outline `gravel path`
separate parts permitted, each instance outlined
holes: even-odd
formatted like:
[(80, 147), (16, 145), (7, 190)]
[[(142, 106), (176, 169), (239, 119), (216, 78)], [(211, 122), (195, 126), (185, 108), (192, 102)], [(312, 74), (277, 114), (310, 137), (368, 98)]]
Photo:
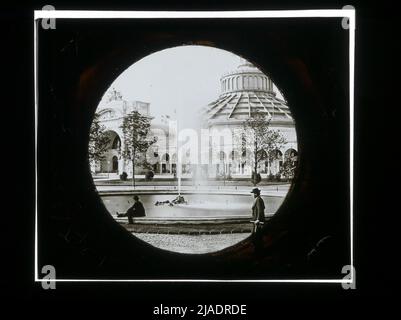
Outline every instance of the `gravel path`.
[(133, 233), (134, 236), (156, 247), (167, 250), (182, 253), (192, 253), (199, 254), (217, 251), (233, 245), (247, 238), (251, 234), (245, 233), (224, 234), (208, 235), (193, 235), (157, 234)]

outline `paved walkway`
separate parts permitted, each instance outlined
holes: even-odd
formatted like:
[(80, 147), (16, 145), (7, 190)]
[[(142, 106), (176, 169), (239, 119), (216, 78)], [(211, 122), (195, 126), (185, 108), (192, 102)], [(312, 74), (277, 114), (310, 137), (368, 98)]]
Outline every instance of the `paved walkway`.
[(209, 235), (175, 235), (157, 234), (135, 233), (131, 233), (136, 237), (154, 246), (162, 249), (181, 253), (200, 254), (211, 252), (215, 252), (234, 245), (250, 236), (250, 233), (223, 234)]

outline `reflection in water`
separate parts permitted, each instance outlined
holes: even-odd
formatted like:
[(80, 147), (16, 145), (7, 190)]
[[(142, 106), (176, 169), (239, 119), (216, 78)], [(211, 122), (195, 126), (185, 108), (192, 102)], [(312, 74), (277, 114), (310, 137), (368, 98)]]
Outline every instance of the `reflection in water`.
[[(214, 194), (189, 194), (183, 195), (189, 204), (183, 204), (171, 206), (166, 205), (162, 206), (155, 206), (156, 201), (160, 201), (173, 200), (176, 196), (173, 194), (162, 194), (160, 195), (140, 195), (140, 200), (144, 205), (146, 212), (146, 216), (151, 217), (196, 217), (205, 216), (209, 217), (214, 216), (238, 216), (251, 215), (251, 208), (253, 201), (252, 195), (236, 195)], [(106, 207), (111, 214), (126, 212), (129, 207), (133, 204), (133, 195), (115, 195), (110, 196), (101, 196)], [(283, 201), (283, 197), (263, 196), (266, 208), (265, 213), (269, 214), (275, 213)]]

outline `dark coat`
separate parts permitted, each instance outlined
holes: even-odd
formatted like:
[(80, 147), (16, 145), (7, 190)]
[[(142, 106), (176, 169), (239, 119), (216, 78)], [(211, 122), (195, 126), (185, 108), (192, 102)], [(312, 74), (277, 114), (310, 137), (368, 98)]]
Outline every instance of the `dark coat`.
[(266, 221), (265, 220), (265, 213), (264, 215), (265, 205), (263, 200), (259, 195), (257, 198), (256, 196), (254, 203), (252, 207), (252, 216), (255, 221), (258, 220), (262, 222)]
[(143, 204), (139, 201), (136, 201), (127, 211), (127, 216), (136, 217), (142, 217), (146, 216), (145, 211)]

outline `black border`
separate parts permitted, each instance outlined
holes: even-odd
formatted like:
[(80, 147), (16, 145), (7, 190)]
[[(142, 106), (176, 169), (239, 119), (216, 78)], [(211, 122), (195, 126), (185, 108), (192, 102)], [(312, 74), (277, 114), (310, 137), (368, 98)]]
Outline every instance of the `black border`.
[[(43, 4), (18, 2), (4, 4), (1, 16), (5, 24), (5, 42), (10, 44), (10, 50), (1, 50), (6, 62), (5, 70), (10, 71), (9, 88), (15, 95), (8, 96), (10, 105), (18, 107), (22, 129), (16, 135), (21, 143), (10, 145), (13, 154), (19, 155), (17, 165), (21, 170), (6, 172), (11, 192), (6, 191), (14, 205), (12, 214), (4, 217), (4, 223), (19, 227), (3, 229), (2, 252), (11, 264), (11, 268), (5, 265), (2, 296), (8, 300), (54, 303), (62, 299), (83, 299), (87, 300), (110, 299), (130, 300), (136, 311), (145, 310), (156, 302), (171, 300), (197, 302), (203, 301), (252, 302), (253, 307), (252, 318), (261, 307), (266, 299), (270, 299), (269, 311), (277, 305), (288, 308), (288, 303), (307, 306), (309, 315), (311, 303), (316, 307), (330, 303), (332, 311), (339, 310), (342, 316), (345, 305), (351, 308), (369, 305), (374, 308), (381, 308), (381, 315), (392, 309), (387, 307), (399, 294), (399, 284), (394, 256), (396, 249), (396, 225), (391, 221), (395, 219), (392, 196), (398, 197), (390, 183), (390, 176), (382, 172), (372, 172), (372, 167), (377, 166), (376, 158), (372, 157), (372, 148), (383, 145), (382, 135), (376, 132), (387, 132), (392, 136), (394, 127), (388, 127), (385, 121), (378, 121), (377, 107), (382, 106), (396, 115), (396, 95), (389, 94), (397, 82), (393, 70), (397, 60), (396, 49), (397, 37), (393, 31), (398, 29), (398, 12), (393, 1), (374, 2), (370, 1), (341, 3), (337, 1), (319, 1), (297, 2), (293, 1), (247, 2), (232, 1), (228, 3), (202, 2), (184, 3), (180, 1), (135, 3), (127, 3), (116, 0), (112, 3), (84, 1), (78, 3), (58, 1), (53, 2), (57, 9), (140, 10), (216, 10), (340, 8), (345, 4), (355, 5), (357, 22), (356, 37), (355, 148), (355, 197), (357, 290), (343, 290), (337, 286), (293, 285), (266, 285), (258, 286), (246, 284), (224, 285), (137, 284), (129, 286), (114, 284), (58, 284), (56, 291), (46, 291), (33, 281), (34, 166), (33, 64), (32, 56), (33, 46), (33, 10), (41, 8)], [(395, 172), (385, 162), (383, 172)], [(6, 114), (14, 118), (16, 109), (12, 108)], [(15, 124), (10, 122), (8, 128), (15, 130)], [(381, 197), (389, 200), (384, 202), (375, 200)], [(17, 196), (13, 190), (23, 190)]]

